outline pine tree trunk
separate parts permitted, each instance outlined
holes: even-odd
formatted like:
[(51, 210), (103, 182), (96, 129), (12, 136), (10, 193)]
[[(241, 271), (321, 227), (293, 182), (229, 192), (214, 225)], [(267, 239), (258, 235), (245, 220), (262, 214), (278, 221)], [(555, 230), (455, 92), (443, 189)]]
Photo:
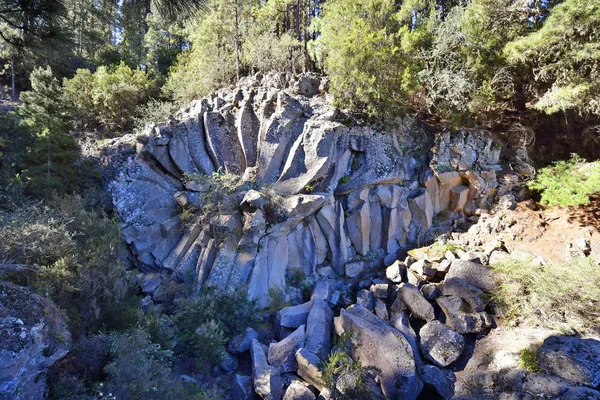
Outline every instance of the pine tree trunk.
[(235, 18), (235, 43), (236, 65), (236, 76), (238, 82), (240, 78), (240, 57), (239, 28), (239, 17), (238, 0), (235, 0), (234, 4)]
[(15, 65), (14, 54), (11, 58), (11, 100), (14, 101), (16, 100), (16, 94), (15, 75)]

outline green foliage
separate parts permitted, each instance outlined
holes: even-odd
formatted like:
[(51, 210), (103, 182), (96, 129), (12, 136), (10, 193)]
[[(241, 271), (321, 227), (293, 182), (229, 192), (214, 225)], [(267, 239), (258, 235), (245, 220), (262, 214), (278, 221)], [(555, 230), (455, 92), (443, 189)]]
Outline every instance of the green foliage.
[(504, 51), (509, 61), (525, 72), (534, 85), (530, 95), (534, 103), (533, 108), (549, 113), (572, 110), (576, 113), (600, 116), (600, 33), (597, 28), (600, 24), (600, 4), (594, 0), (566, 0), (553, 8), (548, 18), (540, 29), (507, 45)]
[(589, 203), (589, 195), (600, 190), (600, 162), (585, 163), (585, 160), (574, 154), (569, 161), (557, 161), (551, 166), (538, 170), (535, 180), (528, 184), (530, 189), (541, 191), (541, 202), (548, 205), (571, 206)]
[(225, 350), (224, 346), (227, 340), (242, 332), (247, 327), (251, 327), (257, 323), (257, 311), (255, 303), (249, 300), (245, 290), (239, 289), (232, 292), (218, 292), (213, 289), (206, 289), (196, 297), (176, 299), (176, 311), (172, 317), (173, 325), (177, 331), (176, 335), (179, 339), (178, 344), (175, 348), (175, 352), (192, 356), (197, 360), (198, 367), (202, 369), (218, 364)]
[(124, 333), (111, 335), (110, 353), (113, 359), (105, 368), (108, 378), (107, 386), (105, 390), (118, 399), (161, 400), (183, 400), (204, 399), (203, 393), (194, 385), (183, 385), (180, 380), (172, 379), (171, 368), (173, 356), (171, 351), (161, 349), (159, 345), (152, 343), (148, 335), (144, 330), (137, 328)]
[(79, 69), (73, 78), (64, 80), (65, 95), (68, 102), (73, 105), (75, 119), (77, 127), (91, 127), (102, 126), (108, 130), (125, 130), (131, 128), (133, 124), (136, 108), (148, 101), (155, 89), (154, 82), (145, 72), (133, 69), (121, 62), (116, 68), (112, 69), (101, 66), (92, 74), (89, 70)]
[(536, 353), (528, 349), (522, 349), (520, 356), (520, 364), (521, 368), (533, 373), (545, 373), (539, 366)]
[(23, 125), (27, 127), (35, 135), (35, 139), (29, 148), (26, 158), (27, 166), (22, 175), (30, 193), (49, 198), (53, 190), (66, 191), (72, 190), (75, 176), (73, 165), (77, 157), (78, 147), (75, 140), (69, 133), (70, 124), (62, 90), (58, 81), (54, 78), (50, 69), (36, 68), (31, 75), (31, 82), (32, 90), (21, 94), (23, 103), (19, 110)]
[(102, 326), (112, 329), (124, 329), (140, 321), (139, 301), (135, 295), (135, 283), (126, 272), (120, 260), (124, 254), (118, 223), (97, 212), (86, 210), (80, 197), (65, 197), (53, 199), (50, 207), (33, 204), (28, 204), (13, 211), (0, 214), (0, 255), (17, 263), (38, 266), (39, 272), (30, 278), (37, 290), (48, 296), (60, 307), (66, 311), (74, 337), (98, 329)]
[(600, 297), (600, 271), (591, 259), (585, 258), (573, 260), (567, 263), (545, 265), (530, 257), (513, 257), (503, 262), (492, 266), (498, 277), (499, 289), (497, 300), (506, 311), (507, 321), (512, 324), (528, 324), (542, 326), (551, 329), (561, 329), (567, 332), (580, 331), (597, 325), (600, 318), (600, 314), (597, 310)]
[(322, 24), (322, 41), (326, 55), (323, 66), (329, 77), (331, 90), (337, 105), (348, 108), (357, 113), (376, 117), (399, 111), (406, 96), (407, 80), (405, 74), (409, 72), (406, 54), (403, 53), (398, 33), (400, 26), (394, 15), (396, 10), (395, 2), (388, 0), (374, 0), (366, 2), (358, 2), (351, 0), (333, 0), (325, 3)]
[(212, 175), (196, 174), (188, 174), (183, 178), (187, 181), (192, 181), (198, 184), (198, 191), (200, 195), (201, 212), (205, 219), (209, 220), (213, 217), (220, 214), (227, 209), (225, 202), (226, 198), (237, 191), (242, 183), (240, 177), (236, 175), (227, 173), (214, 172)]
[[(341, 399), (372, 400), (370, 399), (382, 400), (383, 398), (377, 395), (370, 389), (368, 384), (366, 384), (367, 380), (373, 380), (380, 371), (375, 367), (363, 367), (359, 362), (352, 359), (346, 352), (337, 350), (330, 353), (329, 358), (323, 368), (323, 380), (326, 386), (331, 392), (333, 399)], [(345, 389), (344, 393), (340, 393), (336, 384), (338, 379), (344, 375), (350, 375), (354, 380), (353, 385)]]
[(134, 122), (135, 132), (142, 132), (145, 127), (150, 124), (163, 122), (167, 121), (169, 117), (171, 117), (177, 112), (178, 108), (176, 105), (171, 102), (152, 99), (148, 102), (137, 106), (135, 112)]

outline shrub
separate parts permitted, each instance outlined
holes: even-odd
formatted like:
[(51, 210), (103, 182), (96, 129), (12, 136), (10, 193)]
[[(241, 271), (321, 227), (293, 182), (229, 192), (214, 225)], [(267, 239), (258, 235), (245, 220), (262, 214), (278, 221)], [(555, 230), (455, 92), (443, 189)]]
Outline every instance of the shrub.
[(568, 332), (575, 330), (583, 330), (597, 325), (600, 320), (600, 270), (590, 258), (573, 259), (570, 263), (544, 265), (530, 257), (520, 257), (514, 256), (509, 259), (492, 267), (498, 276), (499, 288), (497, 299), (501, 307), (505, 310), (507, 322), (511, 324), (530, 324), (555, 329), (559, 328)]
[(163, 122), (175, 114), (178, 109), (176, 105), (171, 102), (152, 99), (148, 102), (137, 106), (135, 111), (134, 124), (136, 132), (141, 132), (148, 124)]
[(523, 349), (520, 355), (520, 367), (530, 372), (537, 373), (542, 373), (544, 372), (539, 366), (536, 353), (528, 349)]
[(64, 80), (65, 95), (69, 103), (73, 105), (76, 125), (81, 128), (90, 127), (103, 127), (108, 130), (129, 130), (133, 125), (136, 107), (148, 101), (155, 90), (155, 83), (144, 71), (134, 70), (122, 62), (117, 66), (110, 69), (101, 65), (93, 74), (87, 69), (79, 69), (73, 78)]
[(577, 155), (573, 154), (570, 160), (554, 162), (554, 165), (538, 170), (536, 178), (528, 185), (530, 189), (541, 191), (541, 202), (548, 205), (571, 206), (589, 203), (589, 195), (600, 190), (600, 162), (587, 163)]
[[(383, 400), (383, 397), (379, 396), (371, 390), (368, 384), (366, 384), (367, 380), (374, 380), (379, 371), (376, 367), (363, 367), (360, 362), (353, 360), (345, 351), (333, 351), (323, 369), (323, 379), (327, 388), (331, 391), (332, 399), (379, 400)], [(337, 381), (341, 376), (349, 373), (355, 379), (354, 384), (350, 387), (345, 388), (344, 393), (340, 393), (336, 386)]]

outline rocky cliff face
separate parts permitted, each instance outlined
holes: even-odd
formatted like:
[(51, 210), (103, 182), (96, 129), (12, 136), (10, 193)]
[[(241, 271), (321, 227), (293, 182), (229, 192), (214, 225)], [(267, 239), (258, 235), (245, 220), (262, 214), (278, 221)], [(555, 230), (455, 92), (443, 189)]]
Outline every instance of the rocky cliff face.
[(67, 354), (70, 348), (71, 340), (67, 325), (60, 311), (46, 299), (23, 288), (7, 282), (0, 282), (0, 399), (22, 400), (42, 399), (45, 391), (45, 378), (46, 370)]
[[(455, 221), (489, 206), (494, 197), (510, 189), (511, 179), (498, 177), (500, 149), (485, 131), (465, 131), (434, 134), (408, 118), (383, 126), (363, 126), (333, 109), (323, 90), (327, 85), (318, 78), (306, 75), (290, 79), (283, 75), (244, 78), (237, 86), (196, 101), (168, 122), (149, 127), (137, 139), (135, 156), (129, 160), (111, 186), (114, 204), (124, 222), (123, 231), (140, 269), (147, 273), (144, 291), (152, 295), (164, 275), (171, 275), (178, 281), (190, 280), (198, 287), (208, 285), (223, 288), (247, 285), (249, 295), (266, 306), (270, 290), (286, 290), (286, 278), (298, 273), (314, 277), (354, 276), (364, 270), (381, 266), (384, 259), (395, 260), (398, 252), (411, 244), (425, 241), (433, 231), (449, 230)], [(208, 183), (199, 178), (217, 172), (239, 176), (240, 183), (224, 197), (217, 216), (206, 212)]]

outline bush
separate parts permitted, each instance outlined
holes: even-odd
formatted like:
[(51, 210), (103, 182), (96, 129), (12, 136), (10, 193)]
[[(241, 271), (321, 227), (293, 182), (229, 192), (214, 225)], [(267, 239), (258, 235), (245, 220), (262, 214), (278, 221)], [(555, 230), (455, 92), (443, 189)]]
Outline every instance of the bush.
[(203, 399), (202, 394), (195, 385), (189, 385), (183, 386), (181, 382), (172, 378), (171, 368), (172, 364), (172, 351), (161, 349), (159, 345), (151, 343), (149, 336), (144, 330), (138, 328), (124, 333), (111, 335), (110, 353), (113, 359), (105, 368), (108, 378), (107, 386), (105, 390), (118, 399), (161, 400), (171, 400)]
[(139, 133), (143, 131), (146, 126), (150, 124), (163, 122), (167, 120), (177, 112), (178, 108), (176, 105), (171, 102), (152, 99), (148, 102), (140, 105), (136, 107), (134, 121), (135, 131)]
[[(331, 391), (332, 399), (377, 400), (383, 400), (383, 397), (379, 396), (371, 390), (368, 384), (366, 384), (367, 380), (373, 380), (375, 383), (375, 378), (380, 371), (375, 367), (363, 367), (358, 361), (354, 361), (345, 351), (333, 351), (323, 369), (323, 379), (327, 388)], [(336, 384), (338, 379), (345, 374), (349, 374), (355, 379), (354, 385), (345, 388), (344, 393), (340, 393)]]
[(546, 327), (550, 329), (561, 329), (567, 332), (578, 331), (597, 326), (600, 319), (600, 270), (590, 258), (573, 259), (570, 263), (542, 265), (531, 257), (519, 257), (513, 256), (510, 260), (491, 266), (498, 276), (499, 288), (497, 299), (506, 313), (507, 322), (511, 324), (529, 324)]
[(178, 331), (176, 335), (180, 340), (175, 351), (198, 359), (198, 364), (200, 368), (218, 364), (225, 350), (224, 346), (227, 340), (242, 332), (247, 327), (253, 326), (258, 322), (257, 311), (255, 302), (249, 300), (243, 287), (232, 292), (218, 292), (214, 289), (208, 288), (197, 297), (176, 299), (177, 310), (172, 318), (173, 326)]
[(535, 180), (529, 183), (529, 189), (541, 191), (541, 202), (552, 206), (556, 205), (563, 206), (572, 206), (590, 203), (589, 195), (600, 190), (600, 162), (587, 163), (577, 155), (573, 154), (570, 160), (554, 162), (554, 165), (538, 170)]
[(135, 111), (139, 105), (147, 102), (156, 89), (155, 83), (144, 71), (134, 70), (122, 62), (112, 69), (102, 66), (93, 73), (85, 69), (79, 69), (73, 78), (64, 80), (65, 95), (69, 103), (73, 105), (76, 125), (81, 128), (92, 128), (101, 126), (108, 130), (118, 130), (123, 131), (129, 129), (133, 126)]

